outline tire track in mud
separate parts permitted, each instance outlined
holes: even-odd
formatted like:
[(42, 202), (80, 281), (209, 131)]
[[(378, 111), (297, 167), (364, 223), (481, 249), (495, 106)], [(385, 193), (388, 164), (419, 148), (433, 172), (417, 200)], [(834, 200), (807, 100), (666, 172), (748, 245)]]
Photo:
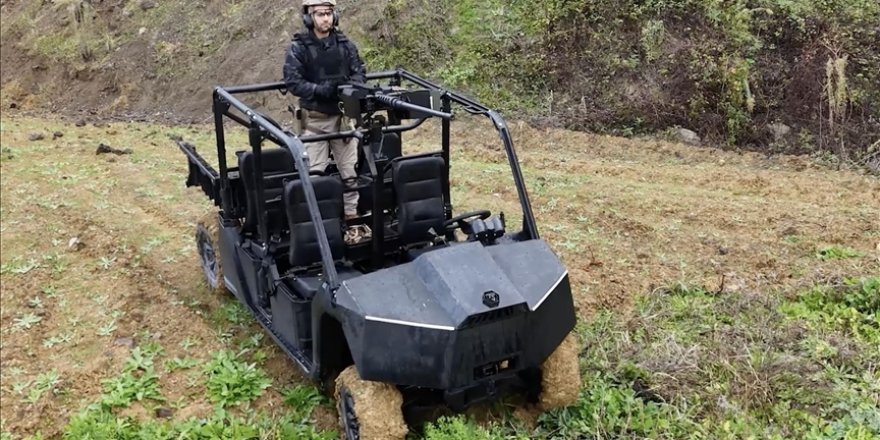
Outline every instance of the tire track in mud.
[[(177, 346), (184, 337), (193, 337), (200, 342), (199, 354), (205, 354), (223, 347), (206, 320), (207, 312), (199, 316), (199, 311), (181, 304), (175, 298), (174, 291), (181, 282), (198, 290), (198, 276), (165, 277), (166, 269), (155, 263), (149, 255), (137, 261), (135, 247), (121, 253), (118, 245), (127, 232), (116, 228), (113, 222), (90, 216), (83, 217), (64, 209), (55, 211), (67, 227), (79, 237), (84, 246), (77, 250), (70, 250), (67, 255), (76, 261), (68, 270), (68, 276), (81, 271), (91, 275), (94, 283), (108, 286), (103, 289), (110, 297), (105, 305), (91, 304), (86, 291), (68, 292), (70, 306), (102, 307), (124, 311), (125, 315), (119, 319), (113, 338), (131, 338), (136, 344), (147, 342), (138, 340), (145, 330), (164, 348), (167, 358), (187, 356)], [(64, 386), (70, 395), (90, 402), (102, 393), (101, 380), (118, 374), (122, 363), (128, 355), (128, 349), (110, 339), (105, 341), (91, 335), (90, 329), (81, 345), (97, 345), (95, 356), (82, 365), (63, 368)], [(50, 437), (60, 434), (69, 417), (79, 411), (68, 402), (44, 399), (36, 405), (19, 406), (8, 427), (14, 432), (31, 433), (38, 429)], [(163, 395), (172, 402), (181, 397), (180, 390), (182, 382), (166, 374), (159, 377)], [(116, 254), (115, 267), (106, 273), (97, 268), (96, 262), (102, 257)], [(180, 408), (181, 413), (199, 416), (207, 415), (212, 408), (202, 405), (194, 411)], [(145, 212), (142, 218), (159, 221)], [(204, 301), (205, 310), (209, 311), (211, 305)], [(52, 420), (51, 426), (38, 421)], [(28, 353), (8, 346), (14, 352)], [(6, 358), (4, 364), (17, 360)], [(183, 397), (194, 397), (184, 392)], [(49, 361), (48, 365), (55, 366), (55, 362)]]
[[(114, 272), (124, 275), (124, 284), (132, 288), (133, 292), (124, 298), (120, 307), (132, 321), (120, 326), (119, 333), (133, 336), (144, 327), (163, 335), (159, 341), (166, 349), (167, 357), (172, 358), (179, 342), (190, 336), (202, 341), (198, 353), (204, 356), (223, 347), (217, 332), (209, 317), (224, 305), (235, 301), (230, 296), (211, 294), (204, 284), (194, 245), (192, 251), (182, 262), (166, 263), (157, 261), (165, 250), (178, 256), (180, 249), (177, 240), (183, 230), (190, 226), (189, 221), (173, 218), (165, 213), (166, 209), (149, 200), (125, 203), (134, 212), (131, 217), (137, 219), (137, 224), (159, 224), (159, 234), (168, 233), (173, 239), (157, 246), (142, 258), (136, 260), (137, 248), (131, 249), (117, 260), (121, 267)], [(85, 257), (94, 260), (118, 250), (119, 239), (137, 232), (137, 225), (132, 225), (133, 230), (114, 229), (112, 222), (98, 218), (81, 218), (65, 211), (65, 221), (81, 231), (90, 231), (82, 237), (87, 246), (81, 251)], [(263, 366), (279, 388), (291, 383), (302, 383), (307, 381), (291, 361), (267, 339), (263, 337), (263, 346), (269, 355)], [(235, 326), (239, 335), (262, 334), (263, 330), (255, 322), (247, 321), (243, 327)], [(279, 406), (278, 402), (266, 404), (265, 397), (256, 403), (257, 407), (264, 406), (268, 409)], [(272, 401), (281, 398), (274, 386), (267, 394)], [(202, 413), (211, 406), (197, 403), (194, 411)], [(189, 414), (193, 412), (183, 408), (180, 413)], [(168, 398), (169, 392), (162, 390)]]
[[(124, 311), (113, 337), (130, 337), (137, 343), (149, 342), (137, 340), (146, 329), (164, 348), (167, 358), (187, 356), (178, 349), (179, 341), (189, 336), (200, 342), (199, 353), (203, 355), (222, 348), (216, 333), (207, 321), (207, 316), (212, 309), (218, 308), (222, 298), (204, 298), (198, 308), (185, 306), (176, 292), (189, 289), (198, 292), (200, 276), (172, 270), (155, 261), (155, 253), (138, 258), (138, 249), (132, 246), (123, 252), (118, 244), (136, 232), (137, 225), (142, 222), (164, 224), (164, 230), (172, 229), (168, 219), (161, 219), (145, 210), (136, 210), (131, 216), (139, 220), (131, 230), (118, 227), (114, 222), (95, 215), (79, 216), (71, 210), (59, 210), (55, 212), (83, 244), (81, 248), (68, 254), (75, 262), (76, 270), (92, 275), (94, 283), (107, 286), (103, 291), (109, 292), (110, 300), (102, 307)], [(96, 398), (101, 392), (101, 380), (118, 374), (122, 362), (128, 355), (128, 349), (116, 345), (112, 340), (102, 341), (93, 336), (85, 336), (102, 346), (93, 360), (66, 373), (65, 378), (70, 394), (88, 400)], [(19, 432), (33, 432), (37, 427), (53, 436), (66, 426), (66, 418), (79, 410), (48, 402), (38, 407), (30, 406), (20, 408), (18, 413), (38, 411), (37, 419), (56, 420), (50, 427), (24, 422), (25, 417), (14, 417), (24, 423), (11, 423), (9, 428)], [(163, 395), (171, 401), (193, 395), (179, 395), (183, 382), (167, 375), (159, 376)], [(194, 408), (180, 408), (179, 413), (199, 417), (208, 415), (213, 408), (196, 400)], [(114, 267), (105, 273), (97, 268), (96, 262), (109, 255), (115, 256)], [(83, 291), (71, 294), (77, 297), (71, 301), (93, 306)], [(187, 262), (178, 265), (184, 269), (196, 266)], [(158, 246), (155, 251), (161, 252), (163, 246)]]
[[(193, 234), (185, 234), (192, 242), (192, 252), (187, 258), (185, 273), (171, 270), (172, 276), (161, 280), (163, 285), (174, 295), (184, 298), (194, 297), (183, 292), (184, 286), (203, 294), (196, 309), (202, 312), (200, 316), (203, 321), (214, 310), (218, 309), (225, 303), (232, 302), (239, 304), (232, 296), (211, 294), (203, 285), (202, 273), (195, 246), (195, 225), (202, 213), (218, 209), (211, 202), (207, 200), (201, 190), (194, 188), (184, 188), (180, 194), (182, 201), (170, 202), (168, 206), (159, 205), (154, 199), (141, 195), (134, 195), (136, 200), (126, 205), (136, 207), (143, 215), (135, 215), (137, 219), (150, 218), (157, 219), (165, 231), (181, 232), (189, 227)], [(299, 368), (268, 337), (264, 337), (262, 346), (267, 350), (268, 356), (261, 367), (273, 378), (274, 385), (269, 391), (275, 397), (259, 399), (253, 407), (257, 410), (265, 410), (270, 411), (281, 406), (279, 402), (281, 387), (292, 384), (313, 384)], [(320, 406), (313, 409), (313, 418), (317, 429), (334, 430), (337, 424), (337, 415), (335, 409)], [(190, 209), (177, 210), (182, 204), (193, 203), (198, 205), (191, 217), (173, 217), (167, 212), (185, 212)], [(262, 327), (254, 321), (248, 321), (245, 332), (266, 336)], [(150, 264), (150, 270), (155, 273), (162, 271), (157, 264)], [(175, 252), (180, 248), (173, 246)], [(191, 201), (198, 198), (199, 202)], [(161, 244), (156, 250), (162, 248)]]
[[(151, 312), (153, 308), (183, 309), (189, 314), (197, 311), (179, 304), (178, 292), (185, 290), (199, 291), (200, 277), (194, 255), (186, 262), (176, 263), (178, 268), (163, 267), (164, 263), (156, 263), (155, 258), (167, 247), (166, 243), (161, 244), (145, 255), (139, 254), (139, 249), (131, 247), (121, 253), (118, 244), (124, 239), (131, 236), (124, 231), (116, 230), (112, 223), (93, 218), (84, 218), (76, 216), (67, 211), (62, 211), (62, 217), (75, 229), (82, 231), (80, 238), (84, 245), (80, 254), (93, 260), (98, 260), (109, 255), (116, 255), (112, 274), (124, 276), (123, 285), (132, 289), (132, 294), (123, 296), (125, 312), (132, 312), (133, 325), (154, 324), (168, 323), (168, 313), (158, 313), (164, 318), (158, 321), (149, 319), (146, 312)], [(173, 230), (178, 227), (146, 210), (136, 206), (138, 213), (132, 215), (140, 223), (157, 224), (153, 222), (166, 225), (165, 230)], [(178, 330), (193, 330), (190, 316)], [(185, 274), (191, 266), (193, 275), (189, 276)], [(138, 231), (130, 231), (134, 235)], [(206, 294), (206, 299), (212, 299)]]
[[(77, 352), (87, 351), (89, 355), (85, 361), (61, 360), (50, 351), (36, 349), (42, 336), (69, 329), (70, 324), (61, 321), (65, 314), (73, 313), (77, 320), (81, 315), (75, 311), (98, 307), (126, 310), (124, 320), (115, 331), (116, 336), (135, 335), (143, 320), (129, 304), (133, 296), (147, 303), (149, 291), (158, 291), (159, 284), (132, 282), (141, 279), (152, 279), (149, 268), (130, 272), (122, 270), (106, 274), (108, 278), (124, 273), (127, 279), (122, 285), (109, 281), (113, 288), (103, 289), (110, 297), (106, 305), (94, 304), (89, 296), (95, 290), (74, 286), (70, 283), (34, 272), (32, 279), (36, 285), (57, 285), (64, 296), (63, 305), (47, 303), (40, 333), (32, 331), (15, 339), (22, 344), (5, 344), (3, 366), (24, 364), (33, 372), (59, 371), (63, 381), (56, 388), (80, 399), (92, 400), (102, 393), (101, 379), (116, 375), (129, 352), (126, 348), (91, 335), (95, 329), (88, 326), (73, 330), (79, 340), (70, 347), (60, 347), (64, 350), (75, 348)], [(79, 277), (81, 272), (93, 275), (87, 285), (104, 284), (104, 277), (97, 269), (94, 262), (118, 250), (113, 244), (119, 240), (110, 227), (91, 218), (77, 217), (71, 210), (59, 209), (53, 213), (87, 245), (77, 250), (69, 250), (65, 255), (73, 261), (65, 271), (64, 277)], [(80, 410), (72, 402), (53, 395), (31, 404), (12, 404), (13, 417), (3, 417), (8, 423), (7, 429), (20, 433), (32, 433), (38, 430), (50, 438), (59, 435), (69, 417)], [(16, 285), (13, 290), (29, 289), (28, 285)], [(33, 362), (34, 358), (43, 360), (36, 367)], [(132, 287), (136, 293), (127, 292), (126, 286)]]

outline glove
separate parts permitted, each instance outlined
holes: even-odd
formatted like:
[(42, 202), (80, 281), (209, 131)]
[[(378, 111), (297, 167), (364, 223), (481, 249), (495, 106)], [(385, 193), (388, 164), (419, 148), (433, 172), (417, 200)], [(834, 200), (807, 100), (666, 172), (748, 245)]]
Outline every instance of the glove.
[(318, 97), (329, 100), (333, 100), (338, 99), (338, 94), (337, 85), (334, 83), (327, 84), (322, 84), (317, 86), (315, 90), (315, 95)]

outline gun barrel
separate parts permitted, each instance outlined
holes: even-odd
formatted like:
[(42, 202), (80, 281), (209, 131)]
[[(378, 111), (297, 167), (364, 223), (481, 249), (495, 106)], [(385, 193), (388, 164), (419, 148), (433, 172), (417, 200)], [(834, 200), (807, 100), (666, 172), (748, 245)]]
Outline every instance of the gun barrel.
[(399, 110), (410, 110), (424, 113), (444, 119), (450, 120), (453, 119), (453, 114), (439, 111), (429, 108), (409, 103), (398, 98), (384, 95), (376, 95), (375, 98), (377, 101)]

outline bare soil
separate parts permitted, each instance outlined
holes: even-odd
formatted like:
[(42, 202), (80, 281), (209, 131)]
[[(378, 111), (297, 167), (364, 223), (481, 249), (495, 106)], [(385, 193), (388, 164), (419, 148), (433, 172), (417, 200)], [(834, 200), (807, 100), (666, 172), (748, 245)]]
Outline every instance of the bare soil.
[[(141, 7), (142, 2), (94, 2), (75, 0), (56, 4), (9, 1), (0, 2), (3, 44), (0, 53), (0, 82), (3, 92), (0, 108), (38, 111), (86, 117), (96, 115), (111, 117), (123, 115), (129, 119), (174, 122), (207, 122), (211, 120), (211, 95), (213, 86), (276, 82), (281, 80), (285, 52), (294, 33), (303, 31), (298, 3), (269, 3), (250, 0), (232, 3), (216, 1), (184, 2), (154, 2), (153, 7)], [(346, 19), (345, 32), (360, 38), (375, 21), (388, 0), (342, 0), (339, 6)], [(282, 110), (286, 108), (286, 98), (280, 94), (265, 96), (254, 106)], [(51, 44), (47, 32), (63, 36), (67, 45)]]

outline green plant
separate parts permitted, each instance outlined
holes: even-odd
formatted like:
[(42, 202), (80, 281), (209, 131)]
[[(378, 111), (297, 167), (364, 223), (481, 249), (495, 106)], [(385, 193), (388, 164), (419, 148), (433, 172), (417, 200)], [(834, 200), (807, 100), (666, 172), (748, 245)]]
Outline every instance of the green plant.
[(211, 360), (205, 367), (205, 372), (208, 376), (207, 385), (209, 399), (214, 402), (224, 407), (253, 400), (260, 396), (265, 389), (270, 387), (271, 381), (264, 372), (259, 369), (253, 364), (248, 364), (244, 362), (234, 353), (228, 350), (223, 350), (216, 353)]
[(458, 417), (443, 417), (436, 421), (428, 424), (425, 428), (425, 440), (500, 440), (504, 438), (499, 432), (487, 429), (464, 417), (460, 416)]
[(57, 276), (63, 273), (66, 268), (68, 264), (63, 255), (57, 254), (43, 256), (43, 260), (48, 263), (51, 268), (53, 276)]
[(44, 338), (42, 343), (43, 347), (48, 348), (52, 348), (57, 345), (64, 344), (71, 341), (74, 335), (70, 332), (66, 332), (48, 338)]
[(615, 383), (615, 379), (599, 374), (590, 374), (585, 380), (588, 385), (575, 405), (557, 412), (543, 415), (540, 421), (543, 432), (554, 432), (563, 438), (575, 438), (591, 435), (595, 435), (606, 438), (624, 435), (646, 438), (683, 438), (700, 430), (696, 423), (681, 415), (675, 407), (643, 400), (635, 392), (624, 385)]
[(12, 273), (13, 274), (25, 274), (39, 267), (39, 262), (34, 259), (29, 259), (25, 261), (19, 257), (15, 257), (10, 263), (0, 265), (0, 274)]
[(17, 381), (12, 383), (12, 389), (16, 394), (23, 395), (25, 390), (26, 390), (30, 387), (31, 383), (32, 382), (26, 381)]
[(847, 279), (839, 286), (817, 286), (798, 295), (797, 300), (782, 305), (782, 311), (790, 317), (805, 320), (813, 326), (830, 329), (840, 329), (866, 341), (880, 346), (880, 276), (860, 279)]
[(5, 369), (1, 374), (0, 372), (0, 376), (4, 377), (15, 376), (19, 376), (25, 373), (24, 369), (20, 367), (10, 367)]
[(167, 360), (165, 364), (165, 370), (170, 373), (179, 369), (189, 369), (194, 367), (200, 364), (200, 361), (197, 359), (189, 357), (185, 358), (175, 358)]
[(290, 415), (293, 419), (307, 421), (311, 416), (313, 409), (317, 406), (330, 404), (329, 400), (321, 394), (319, 390), (313, 386), (307, 385), (298, 385), (284, 389), (281, 393), (284, 402), (294, 413)]
[(14, 328), (18, 330), (23, 330), (30, 329), (34, 326), (42, 321), (42, 317), (39, 316), (33, 313), (27, 313), (14, 318), (13, 323)]
[(116, 377), (103, 381), (105, 394), (101, 396), (100, 405), (104, 408), (127, 407), (134, 401), (141, 401), (147, 399), (159, 401), (165, 401), (159, 390), (159, 378), (154, 369), (154, 358), (157, 353), (156, 349), (138, 347), (132, 350), (131, 356), (125, 362), (122, 373)]
[(649, 61), (655, 60), (661, 56), (663, 47), (666, 37), (665, 23), (661, 20), (654, 19), (646, 21), (641, 30), (641, 41), (642, 49), (645, 54), (645, 58)]
[(47, 34), (36, 38), (33, 42), (33, 50), (37, 53), (50, 59), (56, 61), (70, 62), (75, 61), (79, 53), (79, 48), (75, 39), (67, 37), (61, 34)]
[(218, 310), (217, 317), (221, 322), (225, 321), (236, 325), (248, 322), (250, 314), (242, 305), (237, 302), (231, 302), (231, 301), (222, 305)]
[(117, 328), (115, 320), (114, 320), (98, 328), (96, 334), (103, 337), (110, 336), (115, 332)]
[(57, 289), (53, 286), (48, 286), (44, 288), (43, 287), (42, 292), (46, 297), (47, 298), (51, 299), (55, 298), (59, 296), (59, 293)]
[(199, 440), (218, 439), (238, 440), (271, 439), (330, 440), (339, 437), (333, 432), (321, 432), (310, 426), (304, 425), (289, 418), (274, 418), (261, 413), (246, 417), (235, 416), (223, 410), (219, 410), (207, 418), (201, 419), (192, 418), (187, 420), (168, 423), (161, 423), (154, 421), (138, 421), (128, 417), (118, 417), (111, 412), (98, 408), (91, 407), (72, 417), (63, 434), (65, 440), (93, 439), (97, 440), (124, 439), (154, 439), (158, 440), (189, 439)]
[(165, 242), (164, 238), (154, 237), (147, 241), (148, 242), (141, 247), (141, 252), (144, 254), (149, 254), (155, 248)]
[(256, 333), (244, 339), (240, 344), (240, 350), (248, 350), (253, 349), (259, 347), (263, 338), (263, 333)]
[(52, 390), (61, 382), (60, 375), (54, 370), (49, 372), (38, 375), (32, 386), (27, 398), (28, 403), (36, 403), (46, 391)]
[[(751, 295), (713, 291), (695, 283), (680, 282), (658, 290), (638, 301), (635, 312), (627, 317), (603, 310), (578, 325), (582, 340), (587, 342), (582, 361), (585, 388), (575, 406), (542, 415), (533, 436), (540, 438), (652, 438), (656, 439), (705, 438), (737, 439), (754, 438), (783, 439), (789, 438), (832, 439), (853, 438), (876, 431), (877, 380), (875, 363), (880, 345), (871, 332), (877, 321), (864, 318), (878, 309), (878, 278), (851, 279), (834, 286), (819, 286), (788, 301), (776, 301), (773, 294)], [(853, 332), (852, 311), (859, 313)]]
[(186, 351), (187, 351), (191, 348), (199, 345), (199, 342), (191, 337), (188, 336), (182, 340), (178, 345)]
[(104, 270), (109, 270), (110, 268), (116, 260), (116, 256), (106, 257), (108, 256), (102, 256), (100, 259), (99, 263), (99, 267), (103, 269)]
[(133, 422), (127, 418), (118, 418), (112, 413), (94, 409), (90, 409), (72, 417), (63, 434), (63, 438), (67, 440), (84, 439), (114, 439), (131, 438), (130, 433), (135, 430)]
[(861, 253), (849, 248), (837, 246), (826, 246), (819, 249), (816, 253), (816, 257), (823, 260), (833, 260), (853, 258), (857, 258), (863, 256)]

